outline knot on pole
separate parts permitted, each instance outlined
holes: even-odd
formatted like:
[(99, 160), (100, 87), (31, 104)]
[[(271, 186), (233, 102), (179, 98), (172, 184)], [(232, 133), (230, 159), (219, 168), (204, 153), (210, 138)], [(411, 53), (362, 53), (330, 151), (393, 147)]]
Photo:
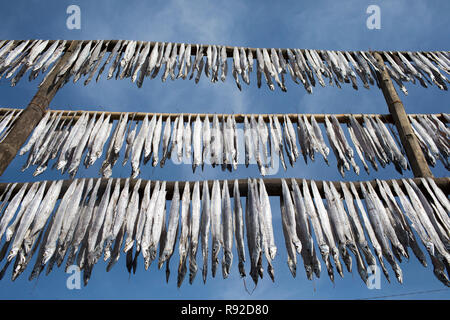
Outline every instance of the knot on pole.
[(47, 110), (50, 103), (50, 101), (47, 97), (40, 95), (35, 95), (35, 96), (29, 104), (32, 105), (37, 106), (42, 113), (45, 113)]

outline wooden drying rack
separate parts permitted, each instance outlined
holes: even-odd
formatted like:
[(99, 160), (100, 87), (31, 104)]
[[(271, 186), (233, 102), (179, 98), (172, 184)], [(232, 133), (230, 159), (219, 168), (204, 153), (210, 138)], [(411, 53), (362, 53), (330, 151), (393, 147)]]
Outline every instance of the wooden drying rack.
[[(58, 82), (54, 84), (55, 77), (69, 58), (74, 50), (80, 42), (79, 40), (73, 40), (68, 42), (68, 47), (64, 54), (58, 61), (52, 72), (47, 75), (47, 79), (43, 82), (27, 107), (17, 120), (16, 124), (5, 139), (0, 144), (0, 176), (5, 170), (14, 158), (33, 130), (42, 118), (48, 108), (51, 101), (59, 89), (64, 83), (64, 79), (60, 78)], [(396, 127), (400, 137), (401, 142), (408, 158), (412, 170), (415, 177), (433, 177), (417, 139), (414, 133), (402, 102), (399, 97), (386, 68), (384, 68), (384, 62), (383, 58), (377, 51), (373, 51), (374, 56), (377, 60), (378, 64), (383, 67), (377, 74), (379, 84), (387, 103), (391, 118)], [(111, 50), (117, 40), (110, 40), (108, 50)], [(234, 47), (226, 47), (228, 56), (232, 56), (232, 51)], [(192, 55), (196, 54), (194, 46), (193, 48)], [(253, 48), (245, 48), (248, 50), (257, 50)], [(285, 48), (283, 52), (283, 54), (287, 54)]]

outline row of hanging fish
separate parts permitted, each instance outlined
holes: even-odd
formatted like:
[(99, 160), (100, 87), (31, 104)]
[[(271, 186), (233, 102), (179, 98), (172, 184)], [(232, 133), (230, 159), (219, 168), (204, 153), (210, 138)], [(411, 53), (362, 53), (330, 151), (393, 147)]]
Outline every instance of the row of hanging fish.
[(23, 110), (17, 111), (19, 110), (9, 110), (11, 111), (7, 111), (4, 115), (0, 116), (0, 143), (6, 138), (9, 133), (22, 112), (23, 112)]
[[(203, 72), (213, 83), (226, 80), (229, 62), (231, 66), (231, 73), (240, 91), (243, 83), (250, 84), (250, 75), (255, 68), (257, 86), (261, 87), (263, 74), (269, 90), (275, 90), (275, 82), (282, 91), (287, 91), (285, 80), (289, 76), (295, 84), (303, 85), (307, 92), (311, 94), (317, 82), (324, 87), (327, 81), (331, 87), (334, 82), (339, 89), (343, 83), (351, 83), (354, 89), (358, 90), (357, 75), (365, 88), (369, 89), (369, 84), (378, 84), (377, 72), (383, 69), (370, 51), (345, 51), (261, 48), (254, 49), (239, 47), (232, 47), (231, 61), (228, 61), (227, 47), (218, 45), (208, 45), (156, 42), (146, 42), (127, 40), (118, 40), (103, 63), (110, 41), (100, 40), (79, 42), (66, 62), (58, 72), (54, 82), (64, 79), (66, 83), (72, 76), (74, 83), (85, 75), (85, 86), (91, 81), (97, 71), (96, 82), (104, 70), (108, 78), (128, 78), (140, 88), (146, 76), (153, 79), (160, 73), (163, 83), (168, 79), (194, 79), (197, 84)], [(58, 40), (51, 42), (44, 40), (9, 41), (3, 40), (0, 44), (0, 78), (12, 79), (10, 85), (14, 86), (26, 72), (30, 70), (29, 80), (35, 79), (41, 71), (45, 73), (49, 66), (58, 60), (68, 47), (66, 41)], [(427, 52), (403, 52), (381, 51), (389, 74), (406, 95), (407, 90), (403, 83), (419, 81), (423, 87), (434, 84), (442, 90), (447, 90), (448, 79), (440, 70), (450, 74), (450, 53), (445, 51)]]
[[(314, 116), (298, 115), (296, 129), (289, 116), (283, 115), (281, 124), (278, 115), (268, 115), (268, 124), (262, 115), (245, 115), (242, 129), (237, 126), (235, 115), (213, 116), (211, 123), (208, 116), (202, 120), (199, 115), (191, 114), (186, 117), (182, 114), (173, 117), (169, 116), (164, 120), (161, 114), (149, 114), (145, 116), (138, 131), (139, 121), (134, 121), (134, 113), (122, 113), (114, 129), (109, 114), (104, 113), (92, 115), (84, 113), (76, 119), (69, 116), (62, 117), (63, 112), (48, 112), (38, 124), (27, 142), (18, 153), (22, 155), (28, 152), (28, 158), (22, 169), (23, 171), (33, 165), (37, 166), (34, 172), (35, 177), (45, 171), (50, 160), (56, 159), (53, 167), (74, 177), (82, 163), (88, 168), (104, 155), (100, 173), (104, 177), (110, 177), (114, 166), (119, 159), (121, 150), (125, 146), (123, 165), (130, 161), (133, 179), (139, 175), (141, 166), (151, 162), (152, 166), (164, 166), (167, 158), (176, 162), (192, 163), (193, 172), (198, 167), (204, 168), (204, 164), (218, 165), (224, 170), (236, 170), (238, 165), (256, 163), (263, 177), (270, 170), (278, 167), (279, 161), (287, 171), (286, 157), (293, 168), (301, 153), (305, 162), (314, 161), (318, 153), (329, 164), (330, 147), (337, 160), (337, 167), (342, 176), (352, 168), (356, 174), (360, 174), (360, 168), (355, 160), (357, 155), (367, 173), (371, 172), (368, 163), (376, 170), (392, 162), (400, 174), (409, 167), (396, 132), (382, 121), (381, 117), (376, 115), (364, 115), (361, 123), (351, 114), (347, 125), (348, 133), (347, 137), (337, 118), (333, 115), (326, 115), (324, 124), (329, 143), (326, 143), (321, 128)], [(435, 116), (430, 114), (432, 124), (448, 131), (446, 125)], [(449, 146), (448, 136), (440, 136), (439, 146)], [(449, 153), (443, 153), (446, 159)]]
[[(450, 154), (450, 129), (444, 124), (434, 115), (418, 115), (415, 117), (409, 116), (409, 119), (412, 125), (413, 130), (419, 142), (419, 144), (429, 165), (435, 167), (437, 160), (440, 160), (446, 169), (450, 171), (450, 164), (448, 158)], [(450, 122), (450, 114), (443, 114), (447, 122)]]
[[(227, 181), (214, 180), (211, 189), (206, 181), (174, 183), (170, 206), (166, 205), (167, 186), (165, 181), (132, 180), (128, 179), (107, 179), (101, 188), (101, 179), (75, 179), (62, 191), (63, 180), (26, 183), (20, 187), (9, 183), (1, 196), (0, 238), (5, 238), (0, 254), (0, 261), (7, 260), (0, 273), (1, 279), (14, 259), (12, 279), (16, 279), (25, 269), (33, 256), (38, 253), (29, 279), (35, 279), (47, 265), (47, 275), (56, 264), (59, 268), (66, 258), (66, 268), (76, 263), (84, 273), (84, 284), (89, 281), (94, 266), (102, 256), (108, 262), (107, 271), (119, 260), (121, 250), (126, 254), (126, 265), (129, 273), (135, 272), (140, 254), (146, 271), (155, 260), (160, 270), (165, 262), (166, 281), (170, 276), (170, 260), (177, 247), (179, 255), (177, 283), (180, 288), (189, 268), (189, 281), (192, 285), (198, 271), (197, 252), (201, 250), (202, 278), (205, 283), (209, 269), (215, 278), (221, 259), (223, 279), (229, 276), (233, 263), (233, 252), (237, 252), (237, 268), (241, 277), (245, 277), (248, 271), (255, 284), (264, 276), (263, 264), (267, 264), (267, 274), (274, 281), (275, 271), (272, 263), (279, 251), (274, 235), (273, 214), (264, 180), (248, 179), (244, 213), (238, 179), (230, 186)], [(339, 192), (332, 182), (321, 181), (325, 203), (315, 181), (281, 180), (280, 213), (288, 266), (293, 276), (296, 277), (297, 254), (301, 255), (307, 278), (320, 277), (322, 268), (319, 253), (324, 263), (329, 277), (334, 283), (334, 269), (342, 278), (344, 274), (342, 261), (350, 274), (353, 269), (353, 255), (360, 278), (367, 284), (369, 266), (374, 268), (378, 262), (387, 280), (391, 278), (384, 260), (390, 265), (398, 282), (403, 283), (402, 271), (398, 263), (410, 257), (409, 248), (423, 266), (427, 267), (427, 260), (419, 242), (423, 245), (431, 259), (436, 277), (448, 287), (450, 268), (450, 203), (447, 197), (431, 178), (421, 180), (421, 189), (412, 179), (392, 180), (392, 188), (387, 181), (376, 180), (376, 189), (369, 182), (341, 183)], [(359, 184), (360, 192), (355, 188)]]

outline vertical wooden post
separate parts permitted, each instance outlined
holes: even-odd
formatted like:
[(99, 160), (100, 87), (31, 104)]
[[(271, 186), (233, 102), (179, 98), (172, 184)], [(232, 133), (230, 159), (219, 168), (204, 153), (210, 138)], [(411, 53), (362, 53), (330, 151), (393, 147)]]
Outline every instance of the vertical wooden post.
[(45, 82), (41, 85), (36, 93), (27, 107), (22, 113), (14, 126), (8, 135), (0, 144), (0, 177), (15, 157), (21, 146), (24, 144), (31, 133), (36, 126), (43, 117), (51, 101), (60, 87), (64, 84), (65, 79), (61, 79), (54, 85), (54, 80), (61, 68), (67, 61), (78, 43), (78, 41), (72, 41), (70, 46), (63, 56), (59, 60), (56, 66), (48, 76)]
[(377, 60), (379, 65), (383, 67), (383, 69), (377, 74), (381, 88), (391, 114), (400, 136), (401, 141), (405, 150), (414, 175), (416, 177), (433, 177), (433, 176), (422, 151), (418, 141), (414, 133), (406, 113), (402, 102), (399, 97), (395, 88), (387, 71), (384, 67), (384, 61), (379, 53), (375, 52), (374, 55)]

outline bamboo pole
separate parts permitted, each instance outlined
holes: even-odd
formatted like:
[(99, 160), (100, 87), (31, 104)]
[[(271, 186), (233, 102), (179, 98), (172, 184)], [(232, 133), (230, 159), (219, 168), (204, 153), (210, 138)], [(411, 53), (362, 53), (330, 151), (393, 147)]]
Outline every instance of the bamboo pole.
[[(132, 112), (118, 112), (96, 111), (92, 111), (76, 110), (72, 111), (68, 110), (48, 110), (52, 113), (62, 113), (62, 120), (70, 118), (78, 119), (83, 113), (87, 113), (90, 117), (94, 116), (98, 116), (103, 113), (110, 116), (110, 121), (119, 120), (121, 115), (128, 113), (129, 120), (133, 115), (135, 121), (142, 121), (146, 115), (150, 118), (154, 115), (161, 116), (164, 122), (169, 116), (173, 119), (182, 114), (178, 113), (154, 113)], [(362, 122), (364, 116), (370, 117), (375, 116), (380, 117), (381, 120), (386, 123), (393, 123), (392, 114), (352, 114), (358, 122)], [(263, 119), (267, 124), (269, 121), (269, 116), (276, 116), (280, 122), (283, 122), (284, 115), (286, 115), (293, 123), (297, 123), (297, 118), (298, 114), (262, 114), (261, 115)], [(214, 115), (215, 114), (187, 113), (183, 113), (183, 118), (186, 122), (191, 115), (191, 121), (196, 120), (197, 114), (203, 121), (207, 116), (211, 121)], [(299, 114), (301, 116), (305, 115), (309, 121), (313, 116), (318, 123), (324, 123), (325, 119), (325, 116), (331, 116), (331, 114)], [(340, 123), (348, 123), (350, 114), (334, 114), (334, 115)], [(243, 123), (245, 115), (249, 116), (252, 114), (234, 114), (237, 123)], [(0, 117), (8, 112), (16, 110), (20, 112), (20, 109), (4, 108), (0, 108)], [(447, 124), (447, 120), (441, 112), (440, 114), (434, 114), (437, 118)], [(226, 117), (232, 114), (217, 114), (218, 118)], [(409, 116), (416, 117), (428, 114), (409, 114)]]
[[(281, 196), (282, 189), (280, 178), (264, 178), (263, 181), (266, 189), (269, 196)], [(448, 196), (450, 193), (450, 177), (443, 177), (441, 178), (432, 178), (440, 189)], [(239, 190), (241, 196), (246, 196), (247, 194), (248, 179), (238, 179)], [(171, 200), (175, 183), (175, 181), (166, 181), (166, 199)], [(106, 188), (109, 178), (94, 178), (94, 184), (99, 179), (101, 179), (99, 190), (99, 193), (102, 194)], [(59, 197), (60, 198), (63, 196), (70, 185), (75, 180), (64, 180)], [(314, 180), (321, 195), (324, 199), (323, 186), (323, 180)], [(227, 180), (229, 190), (231, 195), (233, 194), (234, 180)], [(353, 183), (361, 198), (362, 194), (360, 190), (360, 181), (353, 181)], [(147, 180), (141, 179), (139, 191), (143, 193)], [(328, 181), (334, 184), (338, 192), (341, 192), (341, 188), (340, 181)], [(24, 183), (18, 183), (13, 192), (12, 197), (22, 187)], [(414, 178), (413, 180), (420, 188), (424, 188), (422, 186), (421, 178)], [(0, 183), (0, 194), (4, 192), (8, 183)], [(130, 179), (130, 190), (132, 190), (138, 179)], [(181, 193), (184, 188), (186, 181), (178, 181), (180, 190)], [(209, 191), (211, 192), (214, 180), (207, 180)], [(376, 180), (366, 181), (371, 184), (374, 189), (377, 190)], [(125, 184), (125, 178), (119, 178), (121, 188), (123, 188)], [(402, 189), (403, 185), (402, 179), (394, 179)], [(197, 181), (188, 181), (189, 183), (191, 192), (193, 191), (194, 183)], [(303, 179), (299, 178), (294, 178), (301, 187)], [(291, 179), (287, 177), (286, 181), (289, 187), (291, 185)], [(222, 189), (225, 180), (218, 180)], [(385, 180), (390, 187), (392, 187), (392, 180)], [(350, 189), (350, 182), (341, 182), (344, 184)], [(45, 192), (47, 191), (52, 181), (48, 181)], [(312, 180), (305, 179), (309, 187)], [(156, 181), (152, 181), (152, 191)], [(201, 188), (203, 185), (203, 181), (199, 181)], [(29, 183), (28, 189), (30, 188), (32, 183)]]
[(14, 158), (22, 145), (24, 144), (28, 137), (44, 115), (51, 101), (60, 87), (64, 84), (65, 79), (61, 79), (54, 85), (54, 80), (61, 67), (66, 63), (77, 43), (78, 42), (73, 40), (69, 48), (58, 62), (51, 74), (49, 74), (46, 80), (40, 87), (24, 111), (17, 120), (16, 123), (8, 135), (0, 144), (0, 177)]
[(414, 133), (403, 105), (391, 80), (386, 68), (384, 68), (384, 63), (382, 57), (375, 51), (374, 55), (381, 67), (383, 65), (383, 70), (377, 74), (382, 91), (395, 124), (399, 133), (400, 139), (404, 148), (415, 177), (431, 177), (433, 176), (424, 156), (417, 139)]

